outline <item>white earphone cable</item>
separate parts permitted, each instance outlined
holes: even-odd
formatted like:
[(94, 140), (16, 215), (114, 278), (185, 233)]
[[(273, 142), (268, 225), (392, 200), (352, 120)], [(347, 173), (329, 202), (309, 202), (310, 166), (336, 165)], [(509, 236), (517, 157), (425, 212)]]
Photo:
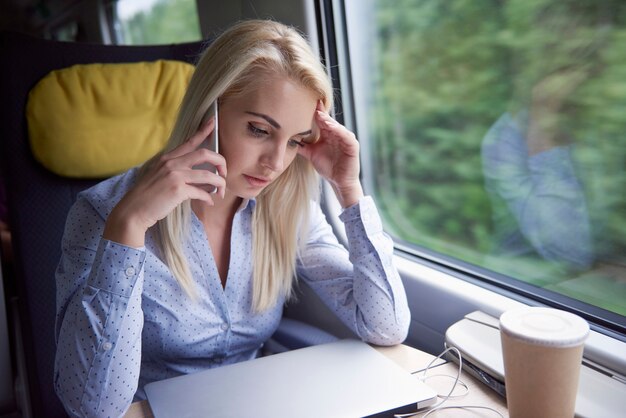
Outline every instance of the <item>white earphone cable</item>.
[[(463, 360), (460, 351), (455, 347), (449, 347), (432, 360), (424, 370), (421, 378), (419, 379), (425, 382), (428, 378), (437, 377), (448, 377), (454, 379), (454, 382), (449, 392), (445, 395), (437, 395), (441, 400), (428, 408), (421, 411), (417, 411), (403, 414), (395, 414), (394, 418), (405, 418), (414, 416), (422, 413), (426, 413), (421, 418), (425, 418), (436, 411), (446, 409), (482, 409), (495, 412), (500, 418), (504, 418), (500, 412), (490, 407), (474, 405), (460, 405), (442, 406), (449, 398), (457, 398), (465, 396), (469, 393), (469, 388), (467, 384), (460, 380), (462, 369)], [(459, 361), (457, 375), (453, 376), (444, 374), (439, 374), (427, 376), (427, 374), (433, 364), (449, 351), (453, 351), (457, 354)], [(462, 394), (453, 395), (455, 389), (458, 383), (466, 389)]]

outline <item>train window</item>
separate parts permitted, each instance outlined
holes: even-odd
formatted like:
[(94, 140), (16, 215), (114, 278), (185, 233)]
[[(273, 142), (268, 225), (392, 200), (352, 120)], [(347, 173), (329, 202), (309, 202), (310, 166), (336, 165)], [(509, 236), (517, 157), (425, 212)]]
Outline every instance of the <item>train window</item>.
[(66, 23), (48, 31), (45, 35), (48, 39), (52, 39), (60, 41), (67, 41), (69, 42), (76, 41), (79, 31), (79, 25), (77, 21), (70, 21)]
[(395, 236), (400, 248), (522, 294), (580, 311), (623, 334), (626, 329), (626, 51), (622, 46), (626, 37), (626, 3), (622, 0), (509, 0), (505, 2), (489, 0), (379, 0), (343, 2), (356, 131), (362, 143), (364, 183), (379, 203), (387, 231)]
[(163, 44), (195, 41), (201, 39), (201, 33), (195, 0), (118, 0), (112, 3), (112, 13), (114, 25), (114, 36), (118, 44), (140, 45), (145, 44)]

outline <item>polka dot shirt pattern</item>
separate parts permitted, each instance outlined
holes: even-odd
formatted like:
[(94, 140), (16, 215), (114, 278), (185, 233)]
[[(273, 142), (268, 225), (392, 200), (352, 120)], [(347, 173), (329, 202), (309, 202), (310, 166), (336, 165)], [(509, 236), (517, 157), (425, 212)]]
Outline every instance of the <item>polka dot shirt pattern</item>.
[[(198, 302), (191, 301), (168, 270), (150, 232), (146, 236), (145, 248), (131, 248), (103, 239), (104, 222), (112, 209), (134, 182), (136, 169), (108, 180), (80, 194), (67, 219), (62, 246), (63, 253), (57, 271), (57, 349), (55, 369), (55, 388), (70, 416), (120, 417), (134, 400), (145, 399), (144, 384), (154, 381), (255, 358), (263, 344), (277, 328), (282, 314), (284, 300), (263, 313), (252, 312), (252, 239), (251, 222), (256, 201), (245, 202), (233, 220), (230, 263), (226, 287), (222, 286), (203, 226), (196, 217), (192, 215), (190, 233), (184, 248), (199, 295)], [(380, 219), (372, 199), (366, 196), (356, 205), (344, 210), (340, 217), (346, 228), (349, 252), (337, 241), (318, 204), (312, 204), (306, 247), (299, 254), (297, 272), (350, 329), (366, 341), (384, 345), (399, 343), (405, 339), (410, 319), (405, 293), (398, 274), (392, 263), (393, 243), (383, 231)]]

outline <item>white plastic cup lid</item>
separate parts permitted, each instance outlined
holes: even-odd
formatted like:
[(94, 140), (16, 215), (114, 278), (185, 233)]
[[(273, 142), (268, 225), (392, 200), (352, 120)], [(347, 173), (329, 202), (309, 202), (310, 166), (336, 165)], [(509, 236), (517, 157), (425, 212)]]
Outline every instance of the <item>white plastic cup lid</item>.
[(510, 310), (503, 313), (500, 318), (500, 330), (511, 336), (533, 344), (548, 346), (563, 347), (577, 346), (585, 341), (589, 333), (589, 323), (575, 314), (551, 308), (537, 307), (525, 307)]

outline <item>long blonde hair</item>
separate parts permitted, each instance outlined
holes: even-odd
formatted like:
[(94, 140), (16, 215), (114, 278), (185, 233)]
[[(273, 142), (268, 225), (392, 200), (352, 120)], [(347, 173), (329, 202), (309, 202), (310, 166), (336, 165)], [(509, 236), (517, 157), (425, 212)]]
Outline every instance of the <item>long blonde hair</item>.
[[(321, 99), (326, 110), (332, 108), (332, 87), (326, 71), (302, 35), (295, 29), (277, 22), (264, 20), (251, 20), (238, 23), (219, 36), (202, 54), (191, 79), (168, 143), (162, 152), (147, 162), (142, 169), (143, 174), (164, 153), (169, 152), (190, 138), (198, 129), (215, 100), (223, 101), (235, 96), (244, 95), (260, 85), (266, 76), (283, 76), (311, 90)], [(310, 163), (299, 154), (289, 167), (258, 196), (252, 222), (253, 238), (253, 309), (259, 312), (274, 306), (280, 298), (291, 296), (299, 243), (298, 230), (306, 231), (311, 200), (316, 198), (319, 192), (318, 178)], [(157, 223), (155, 230), (164, 260), (186, 293), (194, 298), (196, 294), (195, 287), (183, 249), (183, 244), (188, 235), (191, 219), (191, 204), (186, 200), (166, 217)]]

